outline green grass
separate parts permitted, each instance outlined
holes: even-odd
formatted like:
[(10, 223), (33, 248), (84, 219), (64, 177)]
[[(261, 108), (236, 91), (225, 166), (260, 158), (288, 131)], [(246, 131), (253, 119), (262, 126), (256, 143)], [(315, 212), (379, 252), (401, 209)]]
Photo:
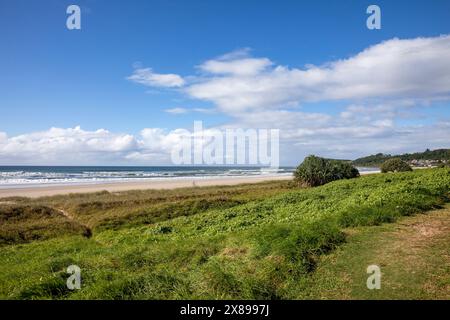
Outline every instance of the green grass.
[[(345, 230), (348, 241), (332, 253), (321, 257), (316, 271), (303, 281), (302, 285), (303, 289), (301, 298), (312, 299), (450, 299), (450, 205), (443, 209), (435, 210), (428, 213), (403, 218), (397, 223), (384, 225), (376, 227), (358, 227)], [(366, 267), (374, 264), (380, 266), (382, 273), (380, 290), (368, 290), (366, 286), (367, 275)]]
[(180, 216), (192, 215), (212, 209), (223, 209), (228, 208), (251, 201), (262, 199), (292, 188), (292, 183), (288, 181), (281, 181), (277, 182), (268, 182), (256, 184), (244, 184), (236, 186), (227, 186), (184, 188), (173, 190), (141, 190), (112, 193), (105, 191), (95, 193), (54, 196), (35, 199), (19, 198), (6, 198), (1, 200), (23, 205), (36, 206), (44, 206), (63, 210), (68, 213), (79, 222), (95, 230), (116, 229), (145, 224), (149, 224), (174, 218)]
[(44, 206), (16, 205), (7, 204), (5, 205), (0, 205), (0, 245), (31, 242), (31, 241), (47, 239), (65, 235), (79, 234), (88, 237), (91, 235), (91, 231), (86, 227), (75, 221), (69, 219), (60, 212), (54, 209)]
[[(374, 226), (396, 221), (400, 218), (443, 206), (448, 201), (450, 186), (450, 171), (446, 169), (433, 169), (403, 173), (371, 175), (349, 180), (336, 181), (317, 188), (296, 189), (288, 182), (275, 182), (241, 186), (194, 188), (166, 191), (140, 191), (51, 197), (32, 200), (20, 198), (6, 200), (18, 206), (42, 206), (66, 211), (78, 223), (92, 228), (93, 236), (89, 238), (69, 233), (56, 235), (51, 239), (35, 241), (25, 244), (12, 244), (0, 247), (0, 297), (14, 299), (184, 299), (295, 299), (309, 297), (305, 285), (319, 271), (323, 258), (334, 254), (346, 245), (348, 228)], [(82, 290), (70, 291), (65, 288), (65, 270), (71, 263), (80, 266), (82, 274)], [(311, 289), (309, 296), (318, 297), (317, 293), (313, 294)]]

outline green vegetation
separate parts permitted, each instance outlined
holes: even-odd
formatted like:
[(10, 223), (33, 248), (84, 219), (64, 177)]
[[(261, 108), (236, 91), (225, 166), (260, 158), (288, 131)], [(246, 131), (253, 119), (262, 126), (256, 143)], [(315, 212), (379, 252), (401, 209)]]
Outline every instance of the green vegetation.
[[(439, 299), (450, 300), (450, 257), (449, 253), (450, 235), (450, 204), (443, 209), (435, 210), (428, 213), (402, 218), (399, 223), (387, 224), (375, 227), (359, 227), (345, 230), (348, 241), (332, 253), (321, 257), (316, 270), (303, 284), (304, 290), (300, 298), (313, 299)], [(374, 264), (380, 266), (382, 273), (380, 290), (367, 290), (365, 283), (368, 276), (364, 267)]]
[(292, 188), (292, 183), (288, 181), (281, 181), (257, 184), (244, 184), (237, 186), (222, 186), (203, 188), (184, 188), (173, 190), (141, 190), (112, 193), (105, 191), (95, 193), (54, 196), (35, 199), (19, 198), (9, 198), (4, 200), (14, 204), (24, 206), (55, 208), (63, 212), (69, 213), (71, 218), (90, 228), (95, 232), (107, 229), (118, 229), (149, 224), (179, 217), (192, 215), (213, 209), (224, 209), (256, 200), (265, 198)]
[(409, 164), (402, 160), (398, 158), (392, 158), (388, 160), (387, 160), (382, 164), (380, 168), (382, 173), (393, 172), (403, 172), (412, 171), (412, 169), (409, 165)]
[[(140, 191), (51, 197), (32, 200), (20, 198), (0, 200), (8, 206), (47, 207), (65, 211), (67, 218), (92, 228), (92, 237), (67, 232), (49, 239), (25, 243), (5, 244), (0, 247), (0, 298), (19, 299), (145, 299), (180, 299), (184, 298), (225, 299), (293, 299), (318, 296), (322, 290), (315, 291), (311, 282), (321, 269), (322, 262), (350, 244), (352, 239), (348, 228), (362, 228), (393, 222), (402, 217), (441, 207), (449, 200), (450, 170), (445, 168), (390, 174), (378, 174), (336, 181), (314, 188), (297, 189), (288, 182), (278, 182), (232, 187), (195, 188), (167, 191)], [(64, 284), (67, 278), (66, 267), (72, 264), (80, 266), (82, 274), (82, 289), (77, 291), (69, 291)], [(180, 206), (171, 209), (175, 216), (161, 216), (161, 211), (150, 209), (166, 205), (178, 197)], [(205, 200), (207, 204), (191, 209), (196, 198)], [(317, 286), (324, 286), (323, 282), (316, 278)], [(120, 224), (111, 223), (116, 219), (120, 220)], [(132, 213), (125, 219), (122, 214)], [(328, 283), (338, 286), (343, 283)], [(227, 197), (225, 201), (218, 196)], [(152, 220), (155, 213), (158, 217)]]
[(449, 168), (450, 166), (450, 162), (444, 163), (441, 161), (440, 160), (437, 166), (439, 168)]
[(348, 179), (358, 177), (359, 173), (357, 169), (353, 167), (350, 163), (343, 161), (327, 159), (312, 155), (305, 158), (303, 162), (299, 165), (294, 173), (295, 180), (300, 185), (312, 187), (319, 186), (340, 179)]
[(412, 153), (408, 153), (400, 155), (393, 155), (379, 153), (374, 155), (369, 156), (357, 159), (353, 161), (353, 165), (358, 166), (374, 167), (378, 167), (384, 162), (392, 158), (398, 158), (404, 161), (421, 160), (450, 160), (450, 149), (438, 149), (432, 151), (428, 149), (424, 152)]
[(4, 244), (23, 243), (38, 240), (47, 239), (64, 235), (79, 234), (88, 237), (92, 234), (88, 228), (75, 221), (70, 220), (57, 210), (43, 206), (15, 205), (7, 204), (0, 206), (0, 245)]

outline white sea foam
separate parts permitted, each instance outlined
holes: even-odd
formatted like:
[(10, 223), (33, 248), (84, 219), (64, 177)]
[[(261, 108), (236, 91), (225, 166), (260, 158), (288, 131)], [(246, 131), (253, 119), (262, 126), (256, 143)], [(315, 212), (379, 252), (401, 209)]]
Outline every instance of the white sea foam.
[(119, 182), (178, 179), (206, 179), (226, 177), (235, 177), (254, 176), (287, 175), (292, 174), (292, 170), (278, 169), (242, 168), (188, 168), (182, 169), (178, 168), (173, 170), (168, 169), (160, 170), (153, 168), (149, 171), (141, 170), (83, 170), (79, 167), (75, 170), (70, 168), (66, 170), (59, 168), (46, 168), (46, 170), (31, 169), (23, 170), (13, 170), (0, 168), (0, 188), (7, 188), (31, 186), (58, 185), (87, 184), (112, 183)]

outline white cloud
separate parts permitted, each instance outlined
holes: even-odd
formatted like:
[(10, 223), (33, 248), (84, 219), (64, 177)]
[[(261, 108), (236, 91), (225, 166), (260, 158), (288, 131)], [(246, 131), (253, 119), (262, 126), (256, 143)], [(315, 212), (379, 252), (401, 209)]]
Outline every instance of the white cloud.
[(178, 107), (174, 108), (166, 109), (164, 111), (168, 113), (176, 115), (181, 114), (185, 114), (190, 112), (194, 112), (206, 114), (211, 114), (215, 112), (215, 110), (211, 108), (194, 108), (190, 109)]
[(165, 109), (164, 111), (171, 114), (184, 114), (188, 112), (188, 110), (184, 108), (177, 107), (175, 108)]
[(250, 57), (248, 49), (235, 51), (217, 58), (208, 60), (198, 66), (203, 75), (188, 78), (194, 79), (189, 84), (177, 74), (156, 74), (150, 68), (138, 69), (127, 79), (152, 87), (182, 87), (184, 92), (192, 98), (212, 102), (218, 110), (231, 115), (241, 112), (258, 110), (279, 109), (308, 102), (338, 100), (398, 99), (423, 100), (444, 97), (448, 99), (450, 92), (450, 64), (448, 60), (450, 53), (450, 34), (438, 37), (407, 39), (392, 39), (372, 46), (346, 59), (331, 61), (319, 66), (309, 65), (303, 68), (295, 68), (276, 64), (266, 57), (258, 58)]
[(127, 78), (128, 80), (151, 87), (182, 87), (185, 83), (184, 79), (180, 76), (176, 74), (162, 74), (154, 73), (151, 68), (139, 68), (134, 70), (133, 74)]
[(2, 132), (0, 132), (0, 144), (1, 144), (8, 139), (6, 138), (8, 137), (6, 133)]
[(199, 113), (210, 114), (215, 113), (215, 109), (209, 108), (195, 108), (192, 110)]
[(171, 149), (181, 142), (181, 138), (186, 135), (190, 135), (188, 131), (184, 129), (177, 129), (169, 131), (164, 129), (158, 128), (144, 128), (140, 133), (141, 137), (140, 140), (140, 144), (141, 150), (148, 151), (156, 152), (169, 153)]
[(440, 122), (432, 125), (407, 126), (397, 127), (391, 126), (375, 125), (371, 128), (363, 128), (362, 135), (358, 133), (357, 128), (328, 128), (328, 132), (320, 131), (312, 138), (297, 138), (297, 143), (289, 145), (289, 150), (301, 155), (316, 154), (323, 156), (350, 159), (380, 152), (394, 154), (399, 154), (407, 152), (412, 152), (423, 151), (427, 148), (433, 149), (450, 147), (450, 143), (448, 139), (450, 135), (450, 122)]
[[(352, 124), (346, 123), (338, 117), (333, 117), (323, 114), (299, 114), (281, 111), (262, 114), (261, 118), (268, 117), (277, 123), (282, 123), (280, 141), (280, 153), (282, 164), (296, 164), (309, 154), (331, 157), (351, 158), (379, 152), (395, 153), (417, 151), (436, 148), (450, 147), (450, 121), (443, 121), (429, 125), (396, 126), (392, 119), (385, 118), (354, 120)], [(192, 133), (184, 129), (169, 130), (160, 128), (145, 128), (136, 136), (124, 133), (114, 133), (103, 129), (87, 131), (75, 126), (75, 128), (52, 128), (46, 131), (30, 133), (9, 137), (4, 133), (0, 133), (0, 164), (7, 165), (33, 164), (38, 165), (97, 165), (118, 164), (171, 165), (171, 151), (174, 147), (180, 149), (182, 138)], [(252, 128), (252, 123), (238, 122), (219, 128), (232, 127)], [(213, 133), (214, 128), (203, 128), (207, 132)], [(302, 121), (301, 125), (295, 125), (295, 121)], [(289, 117), (294, 119), (291, 121), (285, 121)]]
[(183, 129), (167, 130), (159, 128), (145, 128), (137, 135), (122, 133), (114, 133), (104, 129), (92, 131), (85, 131), (78, 126), (74, 128), (51, 128), (45, 131), (35, 132), (9, 137), (4, 133), (0, 132), (0, 164), (11, 165), (22, 164), (61, 165), (117, 164), (142, 163), (152, 165), (170, 165), (170, 154), (172, 149), (182, 143), (182, 138), (190, 133)]
[(382, 99), (433, 99), (448, 95), (450, 91), (450, 35), (437, 37), (410, 39), (406, 40), (394, 39), (375, 45), (347, 59), (329, 62), (321, 66), (309, 66), (304, 69), (275, 65), (267, 58), (232, 57), (227, 59), (210, 60), (201, 65), (202, 70), (211, 72), (198, 82), (186, 87), (185, 90), (191, 97), (212, 102), (223, 112), (231, 114), (252, 110), (277, 109), (286, 105), (314, 101), (369, 99), (369, 98)]
[(273, 64), (269, 59), (265, 58), (258, 59), (254, 58), (242, 58), (237, 60), (210, 60), (200, 65), (200, 69), (207, 72), (215, 74), (219, 74), (243, 76), (248, 76), (255, 75), (263, 71)]
[(88, 131), (82, 130), (79, 126), (74, 128), (51, 128), (45, 131), (29, 133), (2, 139), (0, 141), (0, 162), (12, 164), (18, 163), (76, 163), (81, 161), (82, 163), (99, 160), (109, 161), (113, 160), (118, 156), (136, 148), (137, 142), (133, 136), (128, 134), (115, 134), (103, 129), (92, 131)]

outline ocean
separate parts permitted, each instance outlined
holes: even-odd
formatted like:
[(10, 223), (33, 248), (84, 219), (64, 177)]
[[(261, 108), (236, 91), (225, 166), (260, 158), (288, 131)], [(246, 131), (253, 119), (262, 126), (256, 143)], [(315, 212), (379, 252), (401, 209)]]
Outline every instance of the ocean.
[(0, 188), (11, 188), (23, 186), (54, 185), (66, 185), (107, 183), (127, 181), (159, 180), (176, 179), (202, 179), (226, 177), (265, 176), (291, 175), (295, 168), (291, 167), (282, 167), (277, 169), (256, 167), (200, 167), (172, 166), (168, 167), (154, 166), (133, 167), (129, 166), (0, 166)]
[[(269, 176), (291, 175), (296, 167), (281, 167), (277, 169), (256, 167), (227, 167), (199, 166), (195, 167), (179, 166), (141, 166), (143, 167), (129, 166), (0, 166), (0, 188), (12, 188), (30, 186), (91, 184), (153, 180), (182, 179), (206, 179), (226, 177)], [(357, 168), (362, 172), (376, 170), (372, 168)]]

